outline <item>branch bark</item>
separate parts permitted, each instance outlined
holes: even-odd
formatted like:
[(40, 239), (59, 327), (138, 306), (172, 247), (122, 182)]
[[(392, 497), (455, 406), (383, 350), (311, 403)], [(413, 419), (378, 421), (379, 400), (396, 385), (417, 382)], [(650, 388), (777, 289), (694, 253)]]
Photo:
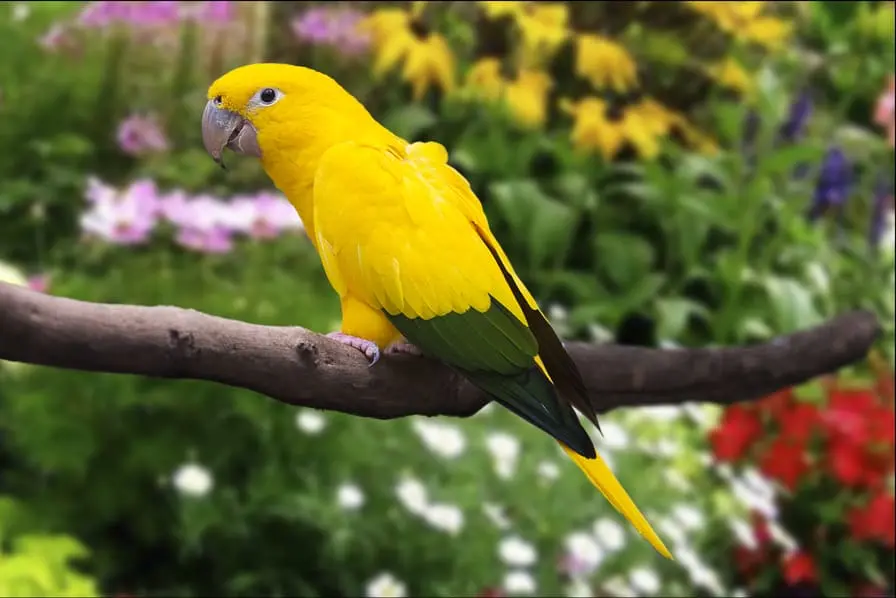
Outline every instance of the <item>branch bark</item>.
[[(290, 404), (344, 412), (360, 416), (387, 419), (417, 414), (471, 416), (489, 401), (486, 396), (449, 368), (429, 359), (405, 355), (386, 355), (371, 368), (361, 354), (343, 345), (302, 328), (254, 325), (176, 307), (99, 304), (46, 295), (0, 282), (0, 359), (71, 369), (169, 378), (206, 380), (248, 389)], [(571, 343), (567, 347), (581, 370), (596, 411), (604, 412), (620, 407), (707, 402), (726, 404), (750, 400), (835, 370), (863, 358), (880, 332), (875, 315), (855, 310), (815, 328), (780, 337), (761, 345), (727, 348), (662, 350), (636, 347)]]

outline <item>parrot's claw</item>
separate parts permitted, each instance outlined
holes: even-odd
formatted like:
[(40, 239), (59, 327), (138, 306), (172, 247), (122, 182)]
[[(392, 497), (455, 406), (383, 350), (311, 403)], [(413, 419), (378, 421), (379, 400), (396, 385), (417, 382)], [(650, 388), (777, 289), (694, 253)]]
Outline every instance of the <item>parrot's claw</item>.
[(422, 356), (422, 351), (415, 345), (405, 342), (396, 342), (386, 348), (386, 354), (397, 354), (402, 353), (417, 356)]
[(326, 335), (329, 338), (354, 348), (360, 351), (366, 356), (369, 361), (369, 366), (373, 366), (380, 359), (381, 353), (376, 343), (365, 339), (338, 332), (333, 332)]

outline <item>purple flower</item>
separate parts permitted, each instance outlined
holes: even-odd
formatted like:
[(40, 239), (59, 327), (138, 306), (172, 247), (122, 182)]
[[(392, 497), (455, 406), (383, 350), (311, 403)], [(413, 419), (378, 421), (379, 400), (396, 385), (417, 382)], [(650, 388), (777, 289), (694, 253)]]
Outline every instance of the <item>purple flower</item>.
[(216, 1), (210, 1), (202, 2), (197, 14), (197, 18), (200, 22), (209, 23), (227, 23), (233, 20), (236, 12), (234, 2), (218, 0)]
[(816, 185), (812, 203), (809, 209), (807, 216), (810, 221), (814, 221), (829, 210), (834, 208), (841, 210), (851, 191), (853, 180), (852, 167), (844, 153), (838, 148), (832, 147), (827, 152), (823, 160)]
[(892, 185), (882, 173), (878, 179), (875, 187), (869, 231), (869, 242), (873, 249), (879, 246), (884, 234), (887, 222), (886, 223), (888, 213), (893, 211), (894, 206)]
[(115, 25), (128, 25), (136, 27), (155, 27), (167, 25), (179, 22), (181, 15), (181, 2), (166, 0), (158, 1), (96, 1), (88, 3), (82, 10), (77, 19), (78, 24), (85, 28), (103, 29)]
[(791, 104), (787, 120), (781, 126), (778, 133), (779, 141), (785, 143), (791, 143), (795, 142), (803, 131), (812, 113), (813, 108), (813, 104), (811, 96), (808, 92), (804, 91), (799, 96), (796, 101)]
[(359, 29), (360, 22), (363, 17), (363, 13), (353, 10), (328, 7), (316, 7), (308, 10), (292, 21), (292, 29), (294, 34), (299, 40), (307, 43), (334, 47), (344, 54), (349, 55), (362, 53), (368, 48), (370, 41), (369, 37)]
[(149, 180), (138, 180), (125, 190), (118, 192), (95, 180), (88, 182), (87, 197), (90, 207), (80, 218), (81, 229), (89, 236), (97, 237), (114, 244), (126, 245), (141, 244), (148, 240), (157, 222), (157, 198), (155, 184)]
[(117, 140), (120, 148), (124, 153), (135, 156), (168, 150), (168, 142), (164, 133), (153, 116), (131, 115), (120, 124), (117, 133)]

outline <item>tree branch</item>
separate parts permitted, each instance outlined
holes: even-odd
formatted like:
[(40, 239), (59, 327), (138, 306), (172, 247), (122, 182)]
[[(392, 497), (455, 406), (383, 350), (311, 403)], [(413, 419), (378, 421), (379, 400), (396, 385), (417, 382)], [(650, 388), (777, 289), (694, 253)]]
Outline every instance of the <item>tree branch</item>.
[[(405, 355), (386, 355), (372, 368), (358, 351), (302, 328), (261, 326), (217, 317), (187, 309), (91, 303), (41, 294), (18, 286), (0, 283), (0, 359), (73, 369), (168, 378), (209, 380), (254, 391), (286, 403), (384, 419), (416, 414), (470, 416), (488, 402), (484, 394), (443, 365), (427, 359)], [(619, 407), (682, 403), (690, 401), (726, 404), (754, 399), (850, 364), (864, 357), (880, 331), (874, 314), (858, 310), (836, 318), (820, 326), (752, 346), (731, 348), (659, 350), (648, 348), (570, 343), (567, 348), (582, 371), (595, 408), (601, 413)]]

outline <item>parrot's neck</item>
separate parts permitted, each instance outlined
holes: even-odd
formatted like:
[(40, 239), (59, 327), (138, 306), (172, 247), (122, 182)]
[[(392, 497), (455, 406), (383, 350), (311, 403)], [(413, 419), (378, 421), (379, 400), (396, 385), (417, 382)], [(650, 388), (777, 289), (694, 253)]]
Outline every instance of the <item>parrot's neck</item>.
[(326, 116), (316, 119), (307, 120), (301, 129), (290, 130), (287, 134), (279, 135), (271, 151), (262, 144), (262, 164), (266, 172), (276, 186), (296, 209), (313, 244), (317, 245), (314, 228), (313, 184), (316, 173), (321, 159), (327, 150), (341, 143), (366, 137), (377, 137), (390, 134), (365, 111), (361, 118), (352, 119)]

